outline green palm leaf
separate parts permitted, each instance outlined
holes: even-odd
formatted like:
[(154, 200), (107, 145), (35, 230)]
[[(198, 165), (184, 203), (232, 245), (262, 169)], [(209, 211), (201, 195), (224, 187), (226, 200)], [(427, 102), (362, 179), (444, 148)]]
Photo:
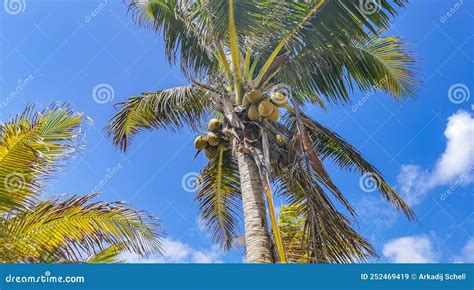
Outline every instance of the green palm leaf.
[(120, 254), (123, 253), (124, 247), (125, 249), (124, 245), (120, 244), (115, 244), (111, 246), (110, 246), (95, 254), (89, 258), (87, 259), (87, 263), (97, 263), (101, 264), (116, 263), (122, 263), (126, 262), (124, 260), (120, 258)]
[(73, 196), (67, 199), (56, 198), (48, 201), (39, 201), (43, 188), (43, 183), (54, 173), (61, 169), (63, 164), (71, 154), (80, 148), (77, 138), (81, 135), (83, 116), (66, 107), (53, 105), (40, 113), (34, 113), (32, 107), (28, 107), (25, 112), (0, 125), (0, 263), (37, 262), (82, 262), (87, 260), (84, 256), (91, 257), (90, 262), (111, 261), (122, 251), (131, 251), (141, 255), (161, 252), (159, 236), (161, 232), (155, 221), (146, 214), (121, 203), (90, 202), (97, 195)]
[[(343, 226), (344, 232), (341, 232), (339, 238), (342, 241), (338, 244), (346, 245), (343, 247), (333, 245), (337, 242), (326, 233), (330, 230), (327, 229), (328, 223), (321, 221), (318, 224), (319, 227), (317, 239), (317, 246), (312, 246), (308, 238), (311, 234), (310, 225), (307, 221), (307, 216), (301, 213), (302, 205), (296, 203), (284, 206), (280, 209), (279, 224), (282, 234), (288, 260), (292, 263), (325, 263), (360, 262), (364, 262), (369, 258), (377, 256), (374, 249), (366, 240), (350, 228)], [(340, 257), (346, 257), (346, 259), (340, 259)]]
[(196, 199), (199, 204), (201, 214), (201, 218), (211, 232), (214, 240), (227, 249), (232, 246), (237, 235), (237, 230), (239, 218), (241, 192), (240, 194), (240, 184), (238, 166), (236, 160), (229, 151), (224, 151), (224, 148), (220, 148), (218, 156), (210, 161), (206, 167), (202, 170), (196, 182), (197, 188)]
[(180, 129), (186, 126), (196, 127), (200, 120), (205, 114), (212, 101), (208, 97), (208, 93), (201, 88), (195, 85), (173, 88), (152, 93), (145, 93), (139, 97), (132, 97), (127, 101), (118, 104), (119, 111), (110, 122), (107, 128), (107, 133), (113, 140), (114, 145), (125, 151), (128, 147), (131, 141), (132, 137), (142, 130), (147, 129), (151, 129), (164, 128), (172, 131)]
[[(351, 79), (353, 79), (364, 92), (368, 92), (379, 88), (396, 98), (407, 96), (414, 96), (417, 90), (418, 82), (415, 76), (414, 65), (415, 63), (413, 58), (407, 51), (397, 37), (378, 37), (374, 35), (366, 41), (354, 41), (354, 46), (346, 46), (348, 58), (345, 64)], [(339, 57), (344, 58), (344, 56)]]
[(0, 124), (0, 212), (10, 211), (27, 207), (31, 204), (41, 191), (43, 180), (61, 168), (61, 163), (79, 148), (76, 141), (80, 134), (80, 126), (83, 117), (66, 107), (52, 106), (41, 113), (34, 113), (32, 107), (28, 107), (23, 113), (8, 121)]
[(213, 59), (209, 48), (202, 45), (202, 40), (189, 31), (189, 25), (178, 6), (179, 3), (185, 1), (169, 0), (161, 0), (137, 1), (133, 0), (130, 5), (130, 9), (138, 23), (144, 26), (152, 28), (163, 33), (163, 38), (165, 42), (166, 55), (169, 61), (174, 64), (178, 59), (180, 62), (180, 66), (183, 72), (189, 76), (195, 74), (204, 73), (216, 66), (215, 59)]
[(103, 250), (104, 245), (113, 245), (121, 250), (132, 251), (141, 255), (149, 253), (160, 253), (161, 249), (158, 235), (160, 231), (156, 223), (146, 213), (137, 211), (126, 205), (121, 203), (90, 202), (97, 194), (82, 196), (72, 196), (64, 200), (58, 198), (38, 203), (30, 210), (17, 213), (8, 219), (5, 224), (7, 239), (1, 250), (18, 253), (19, 261), (40, 262), (46, 259), (59, 261), (64, 260), (69, 261), (82, 260), (82, 254), (94, 254), (99, 250)]
[(283, 82), (292, 87), (295, 99), (301, 103), (307, 100), (318, 103), (324, 108), (324, 104), (321, 100), (321, 96), (325, 96), (330, 103), (342, 103), (347, 102), (354, 90), (353, 84), (357, 85), (360, 90), (365, 93), (380, 89), (398, 99), (403, 97), (414, 96), (419, 85), (415, 77), (414, 66), (414, 60), (397, 38), (393, 37), (378, 37), (373, 35), (366, 40), (359, 40), (353, 39), (351, 43), (340, 46), (336, 45), (306, 48), (298, 55), (288, 61), (276, 77), (278, 81)]
[(375, 257), (376, 253), (372, 245), (356, 232), (352, 227), (352, 222), (343, 215), (339, 213), (322, 188), (316, 183), (312, 182), (308, 175), (300, 168), (296, 168), (285, 177), (283, 177), (276, 182), (277, 192), (288, 200), (290, 206), (296, 210), (297, 214), (304, 222), (299, 230), (299, 234), (293, 237), (286, 232), (289, 229), (281, 228), (284, 241), (286, 245), (286, 249), (290, 251), (290, 261), (294, 261), (295, 257), (291, 258), (291, 252), (298, 253), (297, 258), (305, 257), (304, 262), (309, 263), (343, 263), (364, 262), (370, 257)]

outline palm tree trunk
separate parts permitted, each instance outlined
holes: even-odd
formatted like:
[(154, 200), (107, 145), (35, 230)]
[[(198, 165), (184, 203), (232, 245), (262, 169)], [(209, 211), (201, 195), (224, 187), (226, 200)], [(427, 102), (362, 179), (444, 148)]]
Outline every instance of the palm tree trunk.
[(261, 182), (257, 165), (251, 155), (243, 152), (238, 152), (238, 161), (240, 176), (243, 206), (245, 229), (245, 235), (247, 263), (273, 263), (273, 258), (271, 244), (268, 228), (264, 195), (264, 189)]

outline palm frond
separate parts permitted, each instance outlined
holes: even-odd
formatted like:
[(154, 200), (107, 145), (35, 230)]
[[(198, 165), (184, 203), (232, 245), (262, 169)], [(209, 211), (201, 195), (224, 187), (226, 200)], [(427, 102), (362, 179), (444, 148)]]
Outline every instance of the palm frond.
[(118, 243), (120, 244), (115, 244), (108, 247), (93, 255), (87, 259), (87, 263), (97, 263), (101, 264), (118, 263), (122, 263), (126, 262), (124, 260), (120, 258), (120, 254), (123, 253), (125, 246), (123, 243)]
[[(212, 56), (212, 52), (209, 47), (204, 46), (202, 40), (198, 37), (190, 30), (189, 23), (183, 14), (180, 5), (186, 1), (170, 0), (165, 1), (161, 0), (150, 0), (146, 1), (136, 0), (132, 0), (129, 7), (132, 12), (134, 19), (141, 25), (152, 28), (157, 31), (162, 33), (165, 44), (166, 56), (171, 63), (175, 64), (178, 59), (180, 62), (180, 67), (184, 74), (189, 77), (198, 74), (204, 74), (216, 67), (216, 61)], [(193, 13), (197, 7), (188, 5), (189, 13)]]
[[(178, 1), (179, 10), (186, 21), (188, 29), (191, 33), (200, 39), (204, 46), (213, 48), (216, 41), (220, 41), (230, 48), (230, 12), (233, 12), (233, 21), (239, 42), (240, 47), (248, 46), (257, 47), (261, 47), (267, 45), (270, 39), (281, 35), (280, 31), (284, 30), (286, 26), (284, 15), (288, 12), (284, 1), (262, 0), (243, 0), (235, 1), (211, 0), (189, 1)], [(230, 2), (233, 2), (233, 10), (229, 9)]]
[(241, 195), (239, 173), (236, 159), (232, 155), (230, 151), (225, 151), (224, 148), (220, 148), (217, 158), (211, 160), (201, 172), (196, 182), (197, 188), (196, 199), (199, 204), (201, 219), (211, 231), (213, 239), (222, 246), (227, 249), (231, 248), (237, 236)]
[(311, 180), (306, 173), (299, 168), (291, 171), (287, 176), (277, 180), (276, 185), (278, 193), (289, 201), (289, 205), (296, 210), (298, 216), (303, 222), (297, 232), (293, 232), (293, 236), (283, 224), (281, 228), (287, 250), (290, 254), (288, 258), (292, 262), (303, 262), (298, 259), (303, 259), (305, 263), (343, 263), (364, 262), (370, 257), (375, 257), (376, 253), (372, 245), (361, 236), (351, 227), (352, 223), (333, 206), (323, 189)]
[[(327, 223), (323, 222), (318, 224), (320, 229), (317, 233), (316, 241), (318, 241), (318, 246), (312, 246), (308, 238), (311, 234), (310, 225), (307, 221), (307, 216), (301, 213), (302, 205), (294, 202), (293, 204), (282, 206), (280, 211), (279, 224), (282, 234), (288, 261), (291, 263), (329, 263), (333, 262), (338, 263), (344, 263), (356, 261), (363, 262), (371, 257), (375, 257), (376, 254), (372, 246), (356, 232), (348, 228), (344, 227), (345, 231), (342, 233), (340, 238), (343, 242), (339, 244), (347, 245), (351, 245), (355, 244), (357, 246), (345, 246), (344, 248), (334, 247), (334, 239), (330, 239), (328, 244), (327, 229)], [(353, 257), (348, 259), (337, 259), (337, 257)]]
[[(309, 45), (317, 43), (321, 45), (326, 44), (349, 44), (352, 39), (367, 39), (370, 34), (376, 34), (381, 30), (387, 30), (390, 26), (391, 21), (393, 16), (397, 15), (397, 7), (403, 7), (407, 1), (403, 0), (380, 0), (371, 3), (371, 6), (365, 6), (369, 1), (352, 0), (340, 1), (330, 0), (326, 0), (318, 10), (312, 15), (301, 29), (290, 40), (287, 45), (287, 50), (296, 52)], [(298, 15), (302, 19), (305, 17), (306, 13), (322, 2), (322, 0), (315, 0), (298, 3), (302, 12)]]
[(22, 113), (4, 123), (0, 123), (0, 212), (10, 211), (27, 207), (32, 203), (41, 191), (43, 182), (47, 177), (61, 169), (61, 163), (80, 147), (77, 139), (81, 133), (80, 125), (83, 117), (66, 106), (53, 106), (48, 108), (41, 113), (33, 113), (33, 107), (29, 107)]
[(173, 131), (189, 126), (195, 128), (210, 106), (211, 102), (207, 92), (195, 85), (188, 85), (159, 91), (152, 93), (145, 93), (141, 96), (137, 97), (132, 97), (127, 101), (118, 104), (119, 112), (112, 119), (107, 127), (107, 133), (113, 140), (113, 144), (122, 150), (127, 150), (133, 136), (145, 129), (154, 129), (161, 128)]
[[(415, 96), (419, 84), (415, 74), (414, 66), (415, 62), (413, 58), (404, 47), (403, 43), (396, 37), (379, 37), (373, 34), (367, 41), (358, 41), (354, 40), (354, 45), (346, 47), (348, 57), (344, 64), (347, 69), (350, 79), (353, 79), (364, 92), (368, 92), (377, 89), (382, 89), (383, 91), (396, 98), (411, 96)], [(339, 57), (336, 52), (335, 57)]]
[(318, 183), (321, 184), (329, 190), (334, 196), (348, 211), (351, 215), (355, 216), (355, 210), (339, 189), (335, 184), (329, 175), (318, 153), (313, 146), (313, 141), (300, 117), (290, 115), (287, 124), (289, 131), (289, 143), (290, 141), (289, 160), (290, 166), (293, 166), (292, 170), (296, 168), (307, 171), (305, 173), (308, 178), (308, 183), (311, 179), (314, 184), (314, 190), (324, 194), (324, 192), (318, 189), (319, 187)]
[(408, 205), (386, 181), (377, 169), (367, 161), (364, 158), (361, 154), (346, 141), (336, 133), (313, 120), (307, 116), (303, 115), (302, 118), (302, 122), (308, 133), (312, 138), (314, 146), (321, 156), (323, 158), (331, 158), (340, 168), (347, 169), (351, 171), (356, 170), (362, 174), (370, 174), (375, 180), (382, 195), (389, 203), (407, 216), (407, 218), (411, 220), (416, 218), (414, 213)]
[(294, 88), (294, 99), (300, 103), (310, 100), (324, 106), (320, 100), (323, 95), (329, 103), (343, 103), (349, 101), (350, 94), (354, 92), (354, 83), (364, 93), (371, 92), (378, 89), (382, 90), (397, 99), (415, 96), (419, 85), (414, 68), (414, 59), (397, 37), (379, 37), (372, 34), (368, 39), (360, 40), (353, 38), (349, 44), (314, 47), (307, 48), (286, 63), (276, 78), (279, 82), (283, 82)]
[(137, 211), (122, 203), (90, 202), (97, 194), (82, 196), (72, 196), (64, 200), (58, 198), (38, 203), (30, 210), (20, 212), (8, 219), (5, 223), (6, 244), (0, 249), (16, 253), (19, 260), (10, 262), (24, 261), (29, 262), (40, 262), (45, 260), (66, 261), (78, 261), (83, 260), (82, 255), (93, 255), (100, 251), (104, 251), (105, 245), (113, 246), (142, 255), (149, 253), (161, 253), (160, 238), (161, 231), (155, 220), (144, 212)]

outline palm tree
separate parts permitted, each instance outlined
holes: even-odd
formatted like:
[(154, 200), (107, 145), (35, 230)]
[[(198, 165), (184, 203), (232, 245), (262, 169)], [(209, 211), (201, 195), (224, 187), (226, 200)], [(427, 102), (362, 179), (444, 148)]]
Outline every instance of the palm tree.
[[(355, 149), (341, 137), (304, 113), (305, 106), (314, 105), (324, 110), (330, 105), (345, 105), (356, 88), (365, 93), (378, 89), (398, 100), (415, 95), (418, 84), (413, 70), (414, 61), (399, 38), (383, 36), (390, 25), (390, 19), (405, 2), (400, 0), (379, 0), (375, 6), (356, 0), (275, 1), (271, 0), (150, 0), (132, 2), (130, 8), (137, 22), (162, 33), (168, 60), (179, 65), (190, 84), (184, 86), (146, 93), (118, 104), (119, 110), (109, 124), (107, 130), (115, 145), (122, 150), (127, 150), (134, 135), (143, 130), (164, 129), (174, 131), (187, 127), (204, 134), (203, 122), (211, 117), (208, 127), (209, 131), (194, 141), (199, 153), (203, 151), (210, 160), (199, 175), (196, 197), (201, 210), (201, 218), (208, 226), (214, 239), (226, 249), (233, 246), (242, 212), (244, 221), (247, 262), (287, 262), (274, 208), (273, 195), (277, 194), (298, 209), (298, 215), (304, 216), (305, 225), (300, 245), (311, 262), (341, 262), (364, 261), (375, 254), (372, 246), (351, 227), (357, 213), (332, 180), (322, 161), (331, 160), (342, 169), (368, 175), (376, 181), (382, 197), (410, 219), (414, 219), (414, 213), (398, 194), (390, 187), (378, 171)], [(267, 223), (267, 210), (272, 226)]]
[(308, 261), (311, 261), (311, 257), (307, 256), (308, 252), (304, 250), (301, 246), (301, 242), (304, 236), (305, 217), (299, 214), (299, 210), (297, 205), (290, 205), (286, 206), (280, 206), (280, 213), (278, 219), (278, 225), (281, 232), (282, 239), (284, 246), (286, 257), (289, 262), (300, 263), (304, 263)]
[(4, 123), (0, 123), (0, 263), (29, 262), (33, 263), (72, 262), (89, 262), (104, 263), (120, 261), (119, 254), (124, 251), (130, 251), (142, 255), (161, 252), (159, 236), (160, 230), (154, 218), (144, 212), (138, 211), (123, 203), (93, 202), (92, 200), (98, 194), (61, 196), (46, 200), (39, 200), (44, 188), (44, 181), (48, 180), (74, 152), (80, 149), (82, 115), (74, 112), (65, 106), (54, 105), (39, 113), (35, 113), (30, 106), (22, 113)]

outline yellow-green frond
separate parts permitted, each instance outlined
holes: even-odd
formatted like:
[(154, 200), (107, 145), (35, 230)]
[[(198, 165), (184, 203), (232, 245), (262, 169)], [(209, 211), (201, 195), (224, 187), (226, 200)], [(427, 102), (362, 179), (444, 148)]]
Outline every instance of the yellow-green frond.
[(115, 249), (126, 250), (142, 255), (149, 253), (161, 253), (160, 240), (161, 231), (156, 221), (145, 212), (138, 211), (123, 203), (90, 202), (97, 194), (81, 196), (72, 196), (66, 199), (57, 198), (39, 203), (27, 211), (21, 211), (4, 222), (5, 243), (0, 247), (0, 251), (13, 253), (18, 260), (5, 262), (41, 262), (45, 260), (66, 261), (79, 261), (84, 260), (83, 255), (94, 255), (108, 247), (115, 245)]
[(82, 115), (74, 112), (67, 107), (54, 105), (40, 113), (33, 112), (33, 107), (28, 107), (23, 113), (0, 124), (0, 212), (27, 207), (38, 196), (45, 178), (61, 168), (60, 163), (68, 157), (79, 148), (78, 138), (81, 133), (80, 127), (82, 119)]

